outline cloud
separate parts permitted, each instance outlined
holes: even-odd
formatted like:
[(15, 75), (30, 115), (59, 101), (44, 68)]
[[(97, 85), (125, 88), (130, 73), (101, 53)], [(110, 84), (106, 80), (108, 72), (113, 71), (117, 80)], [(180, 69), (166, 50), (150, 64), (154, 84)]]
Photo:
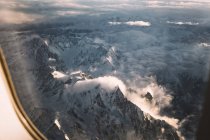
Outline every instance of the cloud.
[[(126, 96), (128, 99), (129, 100), (136, 105), (143, 111), (146, 113), (150, 114), (154, 118), (166, 121), (166, 122), (175, 128), (178, 128), (178, 119), (169, 117), (164, 115), (160, 115), (160, 111), (165, 107), (167, 107), (171, 105), (171, 102), (173, 98), (164, 87), (159, 86), (155, 81), (156, 80), (152, 80), (147, 86), (140, 88), (136, 85), (136, 87), (131, 87), (136, 90), (136, 93), (127, 93)], [(151, 94), (153, 98), (151, 102), (146, 100), (145, 98), (141, 98), (148, 92), (151, 93)]]
[(82, 4), (75, 2), (77, 1), (67, 0), (62, 0), (56, 1), (58, 0), (52, 0), (51, 3), (52, 1), (52, 6), (53, 6), (57, 7), (55, 6), (66, 8), (66, 7), (71, 8), (86, 9), (92, 8), (89, 6), (85, 5), (81, 3)]
[(71, 85), (68, 89), (67, 87), (67, 90), (72, 92), (79, 93), (93, 89), (97, 86), (99, 85), (105, 90), (109, 93), (113, 92), (116, 87), (119, 87), (122, 92), (125, 93), (126, 91), (126, 87), (124, 83), (119, 79), (115, 77), (111, 76), (103, 76), (105, 77), (100, 77), (92, 79), (89, 79), (81, 81), (76, 82), (76, 84), (72, 87)]
[(29, 7), (25, 4), (21, 2), (13, 0), (4, 0), (0, 1), (0, 24), (15, 24), (30, 23), (35, 21), (43, 17), (41, 16), (43, 15), (31, 14), (27, 13), (23, 11), (18, 11), (14, 9), (19, 8), (27, 8)]
[(51, 19), (58, 18), (56, 17), (63, 16), (67, 16), (85, 14), (89, 7), (78, 3), (66, 0), (57, 1), (53, 0), (45, 1), (37, 0), (33, 1), (21, 0), (22, 1), (14, 0), (3, 0), (1, 1), (0, 2), (0, 14), (1, 18), (0, 21), (0, 25), (15, 24), (19, 24), (32, 23), (49, 21)]
[(150, 22), (140, 21), (129, 21), (127, 22), (124, 23), (131, 26), (151, 26), (151, 23)]
[(208, 7), (210, 6), (210, 2), (205, 0), (197, 1), (199, 0), (176, 0), (172, 1), (162, 0), (150, 0), (152, 1), (148, 1), (147, 4), (148, 7), (157, 8), (192, 8), (201, 7), (203, 6)]
[(16, 24), (31, 23), (36, 21), (37, 20), (42, 18), (42, 16), (40, 15), (33, 14), (29, 14), (21, 12), (13, 11), (14, 10), (1, 9), (0, 12), (0, 24)]
[(57, 10), (56, 15), (63, 16), (69, 16), (80, 15), (84, 15), (88, 13), (84, 11), (75, 11), (71, 10), (73, 11), (58, 11)]
[(95, 8), (111, 8), (112, 10), (116, 9), (130, 10), (136, 10), (140, 8), (150, 7), (151, 8), (185, 8), (206, 7), (210, 7), (210, 2), (207, 0), (200, 0), (202, 1), (195, 0), (176, 0), (172, 1), (164, 0), (114, 0), (116, 1), (108, 0), (89, 0), (88, 2), (83, 0), (75, 0), (79, 3), (85, 3), (85, 4)]
[(146, 27), (151, 26), (151, 23), (150, 22), (140, 21), (133, 21), (121, 22), (117, 22), (113, 21), (115, 22), (107, 22), (111, 25), (121, 25), (125, 24), (123, 25), (135, 26), (139, 26)]
[(210, 44), (208, 43), (201, 43), (197, 46), (202, 47), (210, 48)]
[[(62, 0), (58, 1), (54, 0), (43, 0), (45, 1), (37, 0), (32, 1), (22, 0), (21, 1), (15, 0), (2, 0), (0, 3), (0, 8), (1, 24), (18, 24), (29, 23), (49, 21), (50, 19), (54, 19), (63, 16), (91, 15), (98, 15), (109, 12), (113, 11), (114, 12), (133, 11), (148, 8), (159, 8), (189, 8), (187, 7), (193, 8), (205, 6), (206, 7), (210, 7), (210, 2), (205, 0), (200, 1), (190, 0), (192, 1), (182, 0), (169, 1), (161, 0), (152, 0), (148, 1), (144, 0), (139, 1), (137, 0), (118, 0), (114, 1), (110, 0), (92, 0), (88, 1), (80, 0)], [(127, 23), (123, 23), (128, 25), (137, 26), (149, 26), (149, 23), (143, 23), (140, 21), (130, 21)]]
[(199, 25), (199, 23), (197, 22), (188, 22), (174, 21), (167, 21), (168, 24), (183, 25)]
[[(170, 103), (172, 99), (172, 96), (168, 95), (163, 87), (157, 85), (154, 80), (149, 82), (151, 83), (150, 84), (142, 88), (136, 86), (135, 88), (131, 87), (136, 90), (136, 93), (130, 93), (130, 92), (124, 82), (118, 78), (113, 76), (102, 76), (104, 77), (99, 77), (97, 78), (78, 81), (73, 85), (66, 86), (66, 92), (70, 94), (74, 93), (75, 94), (85, 92), (93, 89), (97, 86), (99, 86), (107, 92), (111, 94), (112, 93), (116, 90), (116, 87), (120, 87), (119, 88), (122, 92), (126, 98), (139, 107), (145, 113), (149, 114), (153, 117), (157, 119), (164, 120), (169, 124), (176, 128), (178, 128), (178, 119), (168, 117), (160, 114), (161, 109), (167, 106), (170, 106)], [(143, 96), (148, 92), (152, 94), (153, 98), (151, 102), (147, 101)]]
[(123, 22), (107, 22), (111, 25), (119, 25), (123, 24)]

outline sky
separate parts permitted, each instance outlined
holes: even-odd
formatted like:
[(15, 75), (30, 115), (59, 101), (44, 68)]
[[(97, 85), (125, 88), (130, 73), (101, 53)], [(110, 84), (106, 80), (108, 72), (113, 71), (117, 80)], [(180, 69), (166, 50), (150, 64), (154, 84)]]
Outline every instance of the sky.
[(72, 16), (86, 14), (98, 14), (106, 12), (122, 10), (124, 11), (129, 10), (137, 10), (143, 8), (197, 8), (208, 9), (210, 6), (210, 0), (174, 0), (172, 1), (164, 0), (114, 0), (116, 1), (110, 0), (87, 0), (89, 1), (81, 0), (38, 0), (0, 0), (0, 24), (16, 24), (31, 23), (44, 21), (50, 18), (54, 18), (60, 16)]

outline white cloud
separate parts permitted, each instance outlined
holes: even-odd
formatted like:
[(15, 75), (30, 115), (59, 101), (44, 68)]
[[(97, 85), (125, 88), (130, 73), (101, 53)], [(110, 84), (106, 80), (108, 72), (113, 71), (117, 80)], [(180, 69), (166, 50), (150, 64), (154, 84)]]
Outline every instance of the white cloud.
[(21, 2), (14, 0), (1, 0), (0, 3), (0, 24), (17, 24), (30, 23), (35, 22), (35, 21), (43, 18), (43, 15), (40, 15), (33, 13), (34, 14), (30, 13), (24, 12), (20, 10), (16, 10), (14, 9), (29, 8), (28, 5), (25, 4)]
[(0, 9), (0, 24), (18, 24), (27, 23), (31, 23), (37, 20), (42, 18), (43, 17), (42, 15), (32, 14), (28, 14), (23, 12), (13, 11), (15, 10), (4, 9)]
[[(148, 0), (150, 1), (144, 0), (139, 1), (137, 0), (118, 0), (114, 1), (110, 0), (92, 0), (88, 1), (80, 0), (64, 0), (58, 1), (54, 0), (44, 1), (39, 0), (33, 1), (21, 0), (23, 1), (11, 0), (2, 0), (0, 3), (0, 9), (1, 7), (0, 14), (1, 18), (0, 20), (1, 24), (16, 24), (31, 23), (40, 21), (47, 21), (56, 17), (61, 16), (71, 16), (87, 14), (88, 15), (95, 15), (112, 11), (127, 11), (138, 10), (146, 8), (153, 8), (157, 7), (162, 8), (187, 8), (206, 7), (210, 7), (210, 2), (206, 0), (199, 1), (193, 0), (187, 1), (189, 0), (177, 0), (173, 1), (159, 0)], [(122, 24), (127, 24), (133, 26), (150, 26), (150, 23), (143, 23), (140, 21), (130, 21)], [(111, 24), (118, 24), (116, 21)], [(34, 12), (26, 12), (30, 10)]]
[(201, 43), (197, 46), (202, 47), (206, 47), (206, 48), (210, 47), (210, 44), (206, 43)]
[(111, 25), (119, 25), (123, 24), (123, 22), (107, 22)]
[[(137, 94), (131, 94), (127, 93), (126, 96), (128, 99), (129, 100), (136, 105), (143, 111), (146, 113), (150, 114), (154, 118), (166, 121), (166, 122), (175, 128), (178, 128), (178, 122), (179, 120), (175, 118), (171, 118), (167, 116), (161, 115), (160, 114), (161, 109), (162, 109), (165, 107), (170, 106), (172, 100), (172, 96), (165, 92), (167, 91), (163, 87), (156, 85), (158, 84), (153, 81), (150, 81), (151, 83), (145, 87), (142, 88), (136, 87), (133, 88), (137, 91)], [(151, 94), (153, 97), (152, 101), (150, 102), (146, 100), (144, 99), (146, 98), (142, 98), (147, 92), (151, 93)]]
[(127, 22), (124, 23), (131, 26), (151, 26), (151, 23), (150, 22), (140, 21), (129, 21)]
[(109, 76), (103, 76), (105, 77), (100, 77), (93, 79), (89, 79), (81, 81), (75, 82), (77, 83), (73, 86), (71, 86), (66, 90), (73, 92), (80, 93), (84, 91), (87, 91), (94, 88), (99, 85), (108, 92), (113, 92), (113, 90), (117, 87), (119, 87), (122, 92), (125, 93), (126, 93), (126, 87), (124, 83), (119, 79), (115, 77)]
[(188, 22), (174, 21), (167, 21), (168, 24), (183, 25), (199, 25), (199, 23), (197, 22)]
[(83, 11), (77, 11), (71, 10), (73, 11), (57, 11), (56, 14), (60, 16), (69, 16), (78, 15), (87, 14), (87, 12)]
[[(148, 85), (142, 88), (136, 86), (134, 89), (138, 92), (136, 93), (130, 93), (127, 89), (129, 88), (124, 84), (125, 83), (116, 77), (110, 76), (106, 76), (102, 77), (98, 77), (98, 78), (84, 80), (76, 82), (73, 86), (71, 85), (67, 87), (66, 92), (70, 91), (70, 94), (74, 93), (82, 93), (82, 92), (94, 89), (96, 86), (100, 86), (103, 89), (109, 93), (112, 93), (118, 86), (126, 98), (139, 107), (144, 112), (149, 114), (153, 117), (157, 119), (164, 120), (169, 124), (176, 128), (178, 128), (178, 120), (174, 118), (172, 118), (165, 116), (160, 115), (160, 110), (165, 107), (170, 105), (171, 99), (172, 101), (172, 96), (168, 95), (163, 87), (157, 85), (154, 81), (149, 81), (152, 82)], [(144, 98), (142, 97), (148, 92), (152, 93), (153, 99), (150, 103)]]
[(151, 23), (150, 22), (140, 21), (128, 21), (126, 22), (107, 22), (111, 25), (121, 25), (125, 24), (123, 25), (135, 26), (139, 26), (146, 27), (151, 26)]
[[(102, 9), (106, 7), (107, 8), (116, 9), (132, 10), (140, 8), (150, 7), (157, 8), (185, 8), (200, 7), (204, 6), (205, 7), (209, 7), (210, 5), (210, 1), (208, 0), (176, 0), (172, 1), (164, 0), (127, 0), (114, 0), (116, 1), (110, 0), (89, 0), (89, 1), (85, 3), (88, 4), (90, 6), (92, 5), (93, 7), (98, 8), (102, 8)], [(82, 3), (80, 4), (84, 3), (84, 0), (77, 0), (77, 2)]]
[(77, 1), (72, 0), (74, 1), (70, 0), (62, 0), (56, 1), (58, 0), (52, 0), (52, 6), (58, 6), (64, 8), (68, 8), (66, 7), (71, 8), (76, 8), (83, 9), (90, 8), (90, 7), (81, 3), (82, 4), (75, 2)]

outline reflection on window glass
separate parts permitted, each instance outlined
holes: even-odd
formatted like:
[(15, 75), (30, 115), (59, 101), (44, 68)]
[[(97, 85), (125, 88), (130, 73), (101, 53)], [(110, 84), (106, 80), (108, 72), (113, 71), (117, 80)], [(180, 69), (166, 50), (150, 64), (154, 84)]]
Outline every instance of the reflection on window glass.
[(197, 1), (177, 0), (170, 2), (164, 0), (150, 1), (124, 0), (108, 1), (92, 0), (87, 1), (81, 0), (44, 1), (10, 0), (2, 0), (0, 4), (0, 32), (1, 36), (0, 41), (19, 99), (29, 117), (35, 125), (48, 139), (79, 140), (91, 139), (136, 140), (141, 139), (148, 140), (165, 139), (169, 140), (180, 139), (190, 140), (195, 138), (196, 129), (201, 115), (203, 97), (209, 74), (210, 60), (210, 20), (209, 11), (210, 3), (206, 0)]

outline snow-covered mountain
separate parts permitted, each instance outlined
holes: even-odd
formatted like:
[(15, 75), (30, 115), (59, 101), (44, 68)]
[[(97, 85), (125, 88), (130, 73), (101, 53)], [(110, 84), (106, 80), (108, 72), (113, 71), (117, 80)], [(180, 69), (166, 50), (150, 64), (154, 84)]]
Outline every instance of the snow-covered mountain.
[[(177, 129), (166, 123), (165, 121), (153, 118), (150, 114), (142, 111), (141, 109), (126, 98), (122, 91), (125, 92), (125, 85), (121, 81), (114, 77), (107, 77), (95, 78), (81, 72), (65, 73), (65, 69), (62, 64), (63, 63), (56, 54), (52, 53), (46, 43), (40, 38), (36, 36), (31, 36), (31, 38), (27, 40), (23, 39), (23, 47), (18, 48), (18, 52), (24, 54), (15, 61), (11, 56), (16, 54), (17, 50), (14, 49), (10, 50), (11, 46), (4, 49), (10, 68), (20, 63), (25, 63), (17, 60), (22, 59), (32, 62), (26, 65), (20, 64), (20, 70), (23, 66), (26, 71), (21, 71), (11, 70), (11, 74), (18, 74), (14, 78), (15, 85), (18, 87), (17, 91), (24, 108), (37, 127), (50, 139), (158, 139), (180, 139), (177, 133)], [(34, 82), (26, 88), (19, 88), (26, 85), (29, 81), (26, 80), (34, 80)], [(17, 83), (17, 79), (22, 80), (21, 83)], [(34, 104), (29, 107), (30, 102)], [(29, 46), (25, 44), (34, 44)], [(20, 79), (23, 73), (24, 77)], [(37, 91), (35, 93), (32, 89)]]
[(116, 18), (105, 14), (98, 18), (82, 16), (78, 18), (74, 17), (70, 18), (71, 23), (50, 23), (24, 26), (17, 32), (2, 32), (2, 37), (0, 42), (5, 54), (19, 98), (25, 110), (33, 122), (48, 139), (120, 139), (143, 139), (148, 140), (155, 139), (194, 139), (203, 100), (202, 95), (207, 80), (210, 50), (207, 36), (210, 34), (208, 26), (202, 26), (199, 24), (187, 25), (191, 22), (182, 22), (186, 24), (176, 24), (176, 20), (172, 21), (168, 19), (161, 18), (157, 23), (155, 19), (145, 18), (143, 20), (138, 16), (123, 15), (118, 13)]

